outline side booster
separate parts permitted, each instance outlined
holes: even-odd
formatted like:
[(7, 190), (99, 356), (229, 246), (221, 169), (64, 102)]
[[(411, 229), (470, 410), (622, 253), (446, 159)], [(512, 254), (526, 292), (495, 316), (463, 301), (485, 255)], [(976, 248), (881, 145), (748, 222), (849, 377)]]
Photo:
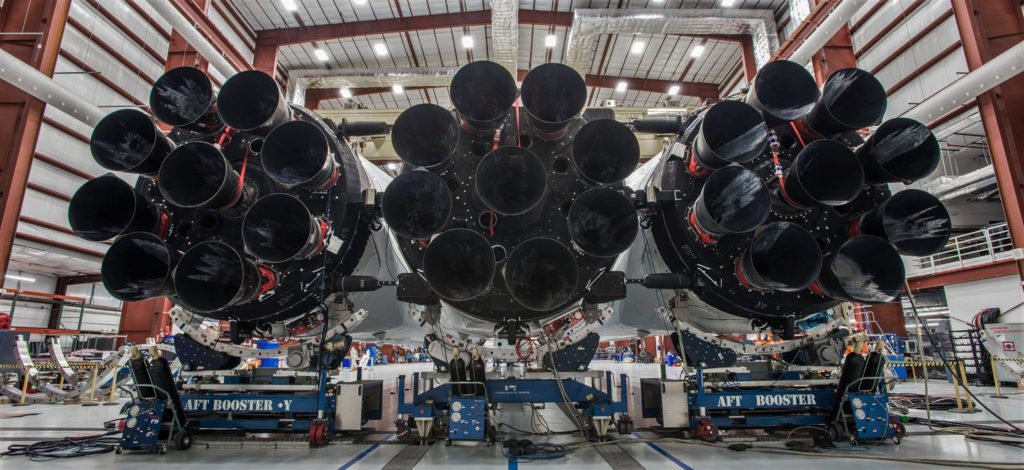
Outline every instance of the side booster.
[(364, 251), (371, 228), (363, 193), (367, 188), (364, 172), (352, 150), (336, 137), (336, 130), (310, 111), (287, 104), (274, 79), (261, 72), (242, 72), (228, 79), (217, 94), (205, 72), (187, 66), (166, 72), (156, 83), (150, 96), (150, 106), (159, 121), (174, 127), (166, 136), (149, 115), (135, 109), (116, 110), (95, 127), (90, 144), (93, 157), (103, 168), (140, 176), (134, 186), (111, 173), (85, 183), (74, 195), (69, 206), (69, 222), (76, 234), (91, 241), (115, 239), (101, 265), (102, 282), (113, 296), (128, 302), (166, 295), (177, 304), (205, 318), (234, 321), (231, 328), (238, 332), (269, 331), (269, 322), (286, 322), (288, 334), (311, 330), (325, 321), (320, 308), (334, 280), (353, 273)]
[(664, 267), (689, 278), (692, 292), (707, 306), (730, 315), (756, 320), (756, 324), (784, 327), (788, 320), (823, 311), (843, 301), (878, 303), (893, 301), (903, 285), (905, 276), (901, 255), (924, 256), (941, 250), (950, 235), (950, 215), (937, 199), (924, 191), (906, 190), (891, 194), (886, 183), (909, 183), (929, 175), (937, 166), (940, 148), (931, 132), (919, 122), (900, 118), (883, 122), (866, 142), (855, 131), (881, 122), (886, 106), (884, 90), (874, 77), (860, 69), (844, 69), (832, 74), (820, 92), (806, 69), (785, 60), (767, 64), (758, 74), (745, 100), (720, 102), (677, 121), (637, 121), (637, 131), (680, 130), (674, 144), (661, 158), (646, 189), (654, 202), (650, 232)]
[(441, 303), (470, 317), (474, 323), (493, 325), (494, 333), (513, 340), (531, 330), (528, 326), (579, 307), (586, 301), (611, 294), (594, 287), (598, 277), (615, 275), (608, 272), (616, 256), (629, 247), (640, 229), (632, 193), (622, 183), (639, 162), (639, 144), (627, 126), (614, 120), (580, 118), (587, 92), (583, 79), (568, 66), (547, 63), (528, 72), (519, 91), (513, 78), (504, 68), (492, 62), (480, 61), (466, 65), (454, 76), (450, 90), (455, 113), (430, 103), (413, 106), (399, 115), (392, 129), (392, 142), (404, 164), (400, 175), (391, 182), (382, 198), (382, 215), (399, 242), (401, 254), (411, 267), (423, 275), (404, 279), (398, 293), (410, 291), (409, 283), (423, 282), (426, 295), (409, 301), (422, 304)]

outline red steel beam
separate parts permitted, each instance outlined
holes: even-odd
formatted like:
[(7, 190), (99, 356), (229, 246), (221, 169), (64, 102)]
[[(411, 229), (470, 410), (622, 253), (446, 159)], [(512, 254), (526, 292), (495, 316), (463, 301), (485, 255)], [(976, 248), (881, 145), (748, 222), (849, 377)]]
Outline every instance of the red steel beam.
[(172, 3), (199, 31), (217, 50), (222, 52), (227, 60), (239, 71), (252, 70), (253, 68), (245, 57), (241, 55), (235, 47), (227, 39), (211, 21), (203, 10), (196, 4), (188, 0), (172, 0)]
[(740, 41), (740, 45), (742, 57), (743, 75), (744, 78), (747, 83), (751, 83), (756, 75), (758, 69), (757, 66), (754, 47), (752, 37), (748, 35), (743, 35)]
[(719, 85), (711, 83), (691, 82), (619, 77), (599, 75), (586, 75), (585, 80), (587, 87), (610, 88), (615, 88), (620, 81), (626, 81), (630, 90), (643, 91), (658, 93), (666, 93), (670, 87), (675, 85), (680, 87), (679, 95), (703, 98), (711, 98), (717, 101), (719, 94)]
[[(165, 71), (180, 67), (186, 66), (195, 67), (205, 71), (208, 69), (208, 61), (191, 46), (179, 32), (172, 30), (169, 42), (167, 57), (165, 61)], [(209, 0), (195, 0), (195, 9), (202, 11), (204, 18), (209, 8)]]
[(901, 24), (920, 7), (924, 4), (926, 0), (915, 0), (915, 2), (907, 6), (900, 15), (891, 21), (856, 51), (856, 56), (858, 58), (876, 45), (887, 35)]
[[(978, 105), (990, 152), (1003, 207), (1014, 248), (1024, 247), (1024, 112), (1024, 76), (1018, 74), (988, 92), (977, 97)], [(951, 0), (968, 67), (972, 71), (1024, 40), (1024, 17), (1018, 0)], [(1018, 260), (1015, 265), (1018, 276), (1024, 280), (1024, 260)]]
[(932, 32), (940, 25), (954, 15), (951, 9), (938, 17), (913, 36), (906, 42), (887, 56), (870, 70), (870, 73), (877, 75), (880, 71), (902, 55), (911, 48), (915, 46), (926, 36)]
[[(855, 54), (849, 24), (840, 28), (834, 36), (824, 45), (822, 49), (813, 55), (811, 61), (816, 81), (822, 86), (830, 75), (840, 69), (857, 67), (857, 59)], [(829, 0), (815, 0), (817, 4), (822, 4)]]
[(931, 275), (908, 279), (911, 290), (915, 291), (954, 284), (981, 280), (1017, 274), (1018, 270), (1015, 260), (1009, 259)]
[(257, 44), (274, 44), (278, 46), (376, 34), (397, 33), (468, 26), (489, 25), (491, 20), (490, 10), (479, 11), (425, 15), (375, 20), (360, 21), (312, 26), (262, 30), (257, 33)]
[(834, 7), (838, 4), (840, 0), (825, 0), (818, 3), (808, 16), (800, 23), (789, 37), (781, 46), (773, 58), (777, 60), (788, 59), (797, 49), (817, 28), (827, 17)]
[[(17, 232), (16, 228), (28, 182), (28, 178), (45, 109), (45, 103), (4, 82), (0, 82), (0, 122), (6, 123), (0, 129), (0, 279), (5, 275)], [(45, 2), (7, 1), (0, 8), (0, 32), (5, 33), (39, 32), (29, 40), (16, 35), (0, 35), (0, 48), (49, 76), (53, 75), (70, 6), (72, 0), (53, 0)]]

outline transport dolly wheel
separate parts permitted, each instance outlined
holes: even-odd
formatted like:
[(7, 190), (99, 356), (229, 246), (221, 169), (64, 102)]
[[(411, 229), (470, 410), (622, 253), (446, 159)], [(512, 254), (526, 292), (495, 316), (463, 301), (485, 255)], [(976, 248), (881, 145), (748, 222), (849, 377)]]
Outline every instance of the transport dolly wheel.
[(328, 437), (327, 435), (328, 431), (326, 422), (322, 421), (314, 421), (310, 426), (308, 435), (309, 437), (309, 443), (311, 448), (322, 447), (327, 445)]
[(167, 447), (164, 445), (160, 445), (158, 448), (158, 454), (162, 455), (166, 454), (167, 450)]
[(173, 438), (174, 444), (176, 449), (180, 451), (186, 450), (190, 448), (192, 444), (193, 437), (191, 432), (186, 430), (182, 430), (174, 434)]
[(892, 439), (895, 444), (900, 444), (903, 438), (906, 434), (906, 429), (903, 423), (898, 421), (899, 420), (895, 420), (890, 423), (891, 430), (893, 435)]
[(720, 434), (718, 428), (708, 419), (702, 419), (698, 421), (696, 429), (696, 436), (700, 439), (706, 442), (717, 442), (720, 438)]
[(838, 423), (832, 423), (828, 425), (828, 435), (830, 439), (834, 442), (838, 442), (843, 436), (843, 431), (841, 427)]

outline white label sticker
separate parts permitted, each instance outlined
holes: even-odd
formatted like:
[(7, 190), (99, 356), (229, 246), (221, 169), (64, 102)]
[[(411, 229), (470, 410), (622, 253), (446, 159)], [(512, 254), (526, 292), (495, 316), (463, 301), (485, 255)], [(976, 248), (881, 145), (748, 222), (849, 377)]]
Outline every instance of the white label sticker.
[(334, 254), (338, 254), (344, 242), (339, 238), (333, 235), (332, 235), (327, 246), (328, 251)]

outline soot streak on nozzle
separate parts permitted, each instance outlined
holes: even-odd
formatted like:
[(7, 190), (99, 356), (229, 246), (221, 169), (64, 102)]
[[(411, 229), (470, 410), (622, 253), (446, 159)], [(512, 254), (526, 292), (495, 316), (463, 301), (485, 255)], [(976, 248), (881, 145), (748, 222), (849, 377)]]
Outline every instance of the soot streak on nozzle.
[(478, 164), (475, 175), (475, 189), (482, 202), (498, 214), (512, 216), (524, 214), (540, 204), (547, 191), (547, 172), (540, 158), (525, 148), (508, 146), (498, 148), (485, 156)]
[(910, 183), (931, 174), (938, 165), (941, 154), (938, 141), (930, 130), (924, 125), (911, 119), (903, 118), (896, 118), (882, 123), (864, 145), (857, 149), (856, 154), (863, 164), (867, 183), (875, 185), (900, 182)]
[(174, 272), (174, 283), (179, 301), (182, 305), (191, 310), (202, 313), (217, 311), (234, 305), (248, 302), (254, 297), (262, 281), (262, 277), (255, 263), (245, 257), (229, 245), (216, 241), (207, 241), (195, 245), (182, 256)]
[(455, 118), (448, 110), (434, 104), (417, 104), (403, 111), (396, 120), (392, 128), (391, 137), (396, 152), (403, 161), (413, 166), (434, 167), (447, 162), (453, 155), (459, 143), (459, 127)]
[(569, 233), (574, 245), (585, 254), (598, 257), (611, 257), (623, 252), (631, 246), (639, 231), (639, 223), (636, 210), (631, 200), (620, 192), (604, 188), (594, 188), (583, 193), (574, 200), (568, 212)]
[(151, 232), (156, 230), (160, 223), (160, 212), (157, 208), (125, 181), (110, 173), (91, 180), (82, 185), (71, 198), (68, 210), (69, 224), (76, 235), (89, 241), (103, 241), (124, 233), (135, 232)]
[(898, 296), (905, 279), (905, 274), (903, 262), (896, 250), (891, 244), (881, 238), (869, 235), (860, 235), (847, 240), (826, 259), (821, 273), (816, 284), (825, 295), (834, 298), (860, 302), (889, 303)]
[(384, 220), (394, 232), (402, 236), (415, 239), (426, 239), (439, 231), (448, 222), (452, 209), (452, 193), (441, 177), (425, 171), (410, 171), (401, 174), (392, 181), (386, 189), (382, 199), (382, 211)]
[(820, 135), (830, 136), (879, 124), (884, 116), (887, 106), (887, 99), (884, 87), (873, 75), (861, 69), (849, 68), (836, 71), (827, 80), (823, 88), (822, 97), (810, 112), (806, 119), (811, 130)]
[(122, 109), (109, 114), (99, 121), (93, 131), (90, 141), (90, 149), (95, 161), (105, 169), (140, 174), (147, 176), (156, 176), (165, 157), (175, 148), (174, 144), (156, 125), (152, 118), (141, 111), (134, 109)]
[(766, 220), (770, 211), (770, 196), (766, 187), (759, 177), (751, 171), (739, 166), (729, 166), (713, 172), (707, 180), (700, 194), (693, 206), (693, 217), (699, 230), (717, 238), (730, 234), (748, 232), (754, 230)]
[(247, 251), (257, 258), (272, 263), (279, 263), (297, 259), (305, 259), (319, 252), (324, 244), (327, 226), (312, 215), (304, 203), (296, 197), (288, 194), (278, 193), (266, 196), (255, 202), (244, 217), (242, 227), (242, 238)]
[(762, 117), (753, 107), (739, 101), (724, 101), (709, 108), (701, 117), (699, 132), (693, 144), (693, 152), (699, 166), (708, 170), (713, 170), (735, 163), (746, 163), (763, 154), (768, 147), (768, 130)]
[(639, 144), (634, 134), (627, 126), (613, 119), (598, 119), (586, 123), (575, 135), (572, 146), (572, 159), (576, 167), (585, 178), (598, 184), (609, 184), (622, 180), (635, 170), (640, 158)]
[(788, 222), (775, 222), (758, 228), (749, 246), (737, 263), (737, 275), (747, 284), (756, 289), (767, 291), (797, 291), (805, 289), (816, 279), (821, 270), (822, 258), (817, 242), (811, 234), (798, 225)]
[(429, 286), (442, 298), (453, 301), (467, 301), (484, 294), (490, 289), (496, 266), (496, 261), (490, 244), (486, 238), (478, 233), (468, 229), (456, 228), (444, 232), (432, 239), (423, 256), (423, 275)]
[(859, 222), (859, 232), (877, 236), (891, 242), (901, 254), (912, 256), (926, 256), (934, 254), (943, 249), (951, 234), (951, 220), (948, 211), (936, 197), (924, 191), (913, 189), (907, 189), (896, 193), (874, 210), (864, 215)]
[(203, 134), (210, 134), (222, 129), (223, 125), (217, 112), (216, 98), (211, 81), (205, 72), (194, 67), (178, 67), (167, 72), (157, 79), (150, 93), (149, 102), (154, 115), (158, 120), (172, 126)]
[(510, 295), (519, 303), (528, 309), (536, 311), (547, 311), (564, 305), (570, 300), (578, 282), (578, 263), (569, 249), (554, 239), (538, 237), (520, 243), (507, 257), (503, 272)]
[(108, 250), (103, 259), (100, 270), (102, 283), (111, 295), (123, 301), (138, 301), (160, 296), (173, 295), (172, 273), (177, 263), (178, 253), (174, 251), (163, 241), (151, 233), (138, 232), (125, 235), (117, 239)]
[(515, 102), (517, 95), (517, 90), (515, 80), (507, 69), (496, 63), (487, 61), (474, 61), (460, 68), (451, 81), (450, 92), (452, 103), (468, 130), (483, 132), (492, 131), (499, 126)]

